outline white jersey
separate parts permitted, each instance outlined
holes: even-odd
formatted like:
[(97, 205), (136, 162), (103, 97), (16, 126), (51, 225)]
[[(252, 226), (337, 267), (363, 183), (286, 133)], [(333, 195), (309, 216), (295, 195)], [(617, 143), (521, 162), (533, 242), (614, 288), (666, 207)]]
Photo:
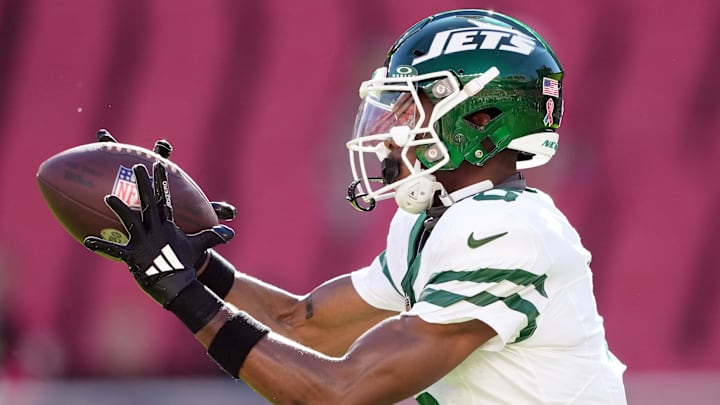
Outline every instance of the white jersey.
[(576, 231), (547, 195), (536, 189), (522, 188), (496, 188), (475, 194), (456, 202), (441, 215), (419, 252), (417, 246), (423, 232), (426, 214), (413, 215), (398, 209), (391, 223), (385, 251), (368, 267), (354, 272), (351, 277), (356, 290), (369, 304), (382, 309), (404, 312), (404, 316), (418, 316), (429, 323), (446, 324), (479, 319), (494, 329), (497, 335), (478, 348), (455, 369), (416, 397), (421, 404), (626, 404), (622, 375), (625, 368), (607, 349), (602, 318), (598, 314), (593, 293), (590, 253), (583, 247)]

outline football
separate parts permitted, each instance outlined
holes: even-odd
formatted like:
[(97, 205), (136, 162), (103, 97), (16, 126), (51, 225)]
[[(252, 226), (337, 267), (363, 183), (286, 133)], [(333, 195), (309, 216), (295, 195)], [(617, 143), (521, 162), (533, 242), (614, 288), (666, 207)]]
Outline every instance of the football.
[(88, 236), (96, 236), (113, 242), (126, 243), (128, 239), (127, 232), (114, 213), (104, 202), (105, 195), (114, 194), (132, 208), (140, 210), (140, 203), (132, 167), (137, 164), (144, 164), (152, 177), (152, 166), (155, 161), (162, 161), (166, 166), (175, 223), (181, 229), (187, 233), (193, 233), (218, 225), (218, 218), (209, 200), (200, 188), (178, 165), (147, 149), (133, 145), (111, 142), (98, 142), (75, 147), (61, 152), (49, 158), (40, 165), (36, 178), (45, 201), (54, 215), (67, 232), (80, 243)]

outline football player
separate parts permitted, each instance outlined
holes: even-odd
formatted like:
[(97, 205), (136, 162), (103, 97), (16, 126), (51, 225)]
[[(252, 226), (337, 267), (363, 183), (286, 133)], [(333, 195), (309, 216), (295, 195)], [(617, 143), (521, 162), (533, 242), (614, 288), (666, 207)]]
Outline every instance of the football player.
[(384, 63), (360, 89), (361, 102), (352, 139), (348, 142), (354, 179), (347, 197), (356, 208), (370, 212), (379, 201), (393, 199), (399, 207), (389, 226), (386, 248), (368, 266), (328, 281), (304, 296), (297, 296), (242, 274), (211, 248), (232, 238), (234, 232), (223, 224), (195, 235), (185, 235), (174, 224), (164, 168), (156, 163), (154, 188), (143, 165), (135, 168), (143, 212), (139, 216), (112, 195), (105, 200), (127, 227), (131, 239), (126, 246), (88, 237), (85, 246), (124, 260), (142, 289), (186, 324), (222, 368), (232, 376), (243, 380), (273, 403), (390, 404), (414, 396), (420, 404), (626, 404), (622, 375), (626, 367), (609, 352), (593, 292), (590, 256), (573, 227), (543, 191), (529, 187), (518, 170), (545, 164), (556, 153), (563, 108), (563, 69), (548, 44), (531, 28), (508, 16), (485, 10), (456, 10), (427, 17), (406, 31), (391, 48)]

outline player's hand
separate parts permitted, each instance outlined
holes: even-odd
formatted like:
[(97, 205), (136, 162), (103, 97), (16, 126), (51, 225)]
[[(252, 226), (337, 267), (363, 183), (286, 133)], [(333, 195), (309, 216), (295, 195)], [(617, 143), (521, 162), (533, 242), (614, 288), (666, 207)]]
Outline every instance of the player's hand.
[(215, 213), (219, 220), (228, 221), (232, 221), (237, 215), (237, 211), (236, 207), (229, 203), (225, 202), (215, 201), (210, 201), (211, 204), (215, 212)]
[(110, 132), (105, 129), (99, 129), (96, 133), (96, 140), (99, 142), (103, 142), (118, 143), (118, 142), (110, 133)]
[[(231, 204), (227, 202), (211, 201), (211, 204), (219, 220), (226, 221), (232, 221), (237, 215), (237, 209)], [(172, 154), (173, 148), (169, 141), (161, 139), (156, 141), (153, 148), (153, 152), (168, 160)], [(118, 143), (118, 141), (112, 136), (108, 130), (104, 129), (99, 129), (96, 133), (96, 140), (99, 142), (105, 142)]]
[[(237, 211), (234, 206), (226, 202), (212, 201), (211, 204), (219, 220), (230, 221), (234, 219), (237, 215)], [(171, 144), (166, 139), (156, 140), (153, 151), (166, 159), (169, 159), (173, 149)]]
[(140, 287), (157, 302), (167, 308), (176, 297), (188, 286), (196, 280), (195, 264), (206, 250), (218, 244), (228, 242), (234, 235), (233, 230), (223, 224), (188, 236), (174, 224), (167, 174), (164, 167), (159, 161), (153, 165), (154, 177), (154, 188), (150, 181), (148, 172), (143, 164), (132, 167), (136, 178), (141, 205), (141, 212), (132, 211), (121, 199), (111, 195), (106, 197), (105, 202), (115, 213), (126, 229), (130, 237), (126, 245), (111, 242), (95, 237), (89, 237), (84, 240), (85, 246), (94, 251), (98, 251), (124, 261)]

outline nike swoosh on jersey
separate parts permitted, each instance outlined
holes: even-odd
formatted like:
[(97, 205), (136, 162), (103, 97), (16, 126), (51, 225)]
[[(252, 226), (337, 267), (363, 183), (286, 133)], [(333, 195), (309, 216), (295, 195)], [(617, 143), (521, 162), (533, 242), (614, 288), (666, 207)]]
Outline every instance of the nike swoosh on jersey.
[(506, 235), (508, 231), (501, 233), (483, 238), (479, 239), (474, 239), (474, 233), (471, 233), (468, 237), (467, 243), (470, 248), (474, 249), (484, 245), (494, 240)]

